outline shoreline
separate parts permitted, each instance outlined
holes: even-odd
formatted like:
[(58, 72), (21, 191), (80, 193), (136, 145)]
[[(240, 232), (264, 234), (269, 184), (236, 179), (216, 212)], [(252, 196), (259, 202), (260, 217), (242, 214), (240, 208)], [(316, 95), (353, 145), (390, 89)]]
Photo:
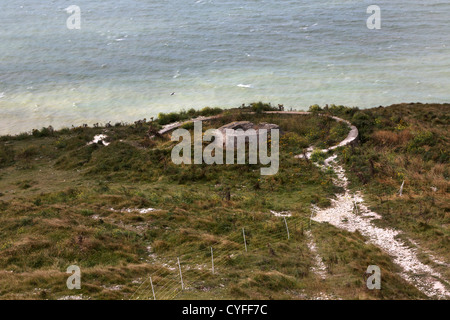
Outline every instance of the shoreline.
[[(110, 121), (106, 123), (100, 123), (100, 122), (91, 124), (83, 123), (76, 126), (64, 126), (45, 125), (40, 128), (32, 128), (27, 131), (16, 132), (11, 132), (4, 134), (0, 134), (0, 139), (4, 139), (8, 137), (15, 137), (28, 135), (32, 135), (35, 130), (49, 129), (55, 131), (73, 130), (79, 128), (101, 128), (105, 129), (109, 127), (108, 123), (112, 126), (133, 126), (137, 122), (142, 120), (137, 119), (132, 122), (120, 121)], [(395, 103), (390, 105), (374, 107), (370, 108), (366, 108), (352, 107), (361, 110), (367, 110), (379, 108), (386, 108), (394, 106), (415, 105), (421, 105), (425, 106), (430, 105), (437, 105), (450, 106), (450, 102), (442, 103), (436, 103), (430, 102), (426, 103), (418, 102), (410, 102), (406, 103), (405, 102), (401, 103)], [(284, 112), (308, 112), (307, 110), (290, 108), (289, 110)], [(241, 108), (239, 107), (224, 107), (223, 111), (231, 110)], [(169, 112), (172, 113), (180, 113), (186, 111), (182, 109), (178, 111)], [(158, 115), (148, 118), (150, 119), (154, 118), (156, 122)], [(151, 123), (153, 121), (147, 121), (147, 123)], [(196, 108), (195, 110), (200, 110), (200, 108)], [(324, 105), (328, 107), (328, 104)], [(331, 103), (330, 106), (334, 106)]]

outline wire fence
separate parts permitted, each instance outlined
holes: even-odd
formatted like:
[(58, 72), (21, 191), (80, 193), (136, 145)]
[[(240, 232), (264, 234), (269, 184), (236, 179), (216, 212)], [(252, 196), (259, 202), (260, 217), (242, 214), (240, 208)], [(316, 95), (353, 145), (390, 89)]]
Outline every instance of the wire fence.
[(226, 239), (219, 244), (201, 249), (195, 248), (185, 249), (180, 255), (173, 255), (159, 256), (160, 267), (146, 276), (129, 299), (136, 300), (165, 300), (176, 299), (183, 291), (194, 290), (199, 280), (212, 279), (225, 268), (231, 257), (253, 253), (259, 253), (263, 250), (267, 250), (268, 246), (282, 242), (292, 242), (297, 240), (303, 235), (303, 231), (310, 228), (310, 218), (280, 216), (275, 226), (268, 230), (260, 230), (261, 226), (256, 227), (250, 225), (233, 230)]

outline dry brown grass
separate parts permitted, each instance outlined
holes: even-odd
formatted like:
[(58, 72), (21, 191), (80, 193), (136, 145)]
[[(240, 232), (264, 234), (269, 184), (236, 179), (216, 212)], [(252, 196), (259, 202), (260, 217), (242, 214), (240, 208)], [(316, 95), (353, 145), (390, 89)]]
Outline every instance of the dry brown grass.
[(372, 139), (374, 143), (380, 146), (386, 147), (405, 146), (413, 137), (412, 133), (408, 130), (404, 130), (397, 132), (393, 131), (381, 130), (377, 130), (372, 135)]

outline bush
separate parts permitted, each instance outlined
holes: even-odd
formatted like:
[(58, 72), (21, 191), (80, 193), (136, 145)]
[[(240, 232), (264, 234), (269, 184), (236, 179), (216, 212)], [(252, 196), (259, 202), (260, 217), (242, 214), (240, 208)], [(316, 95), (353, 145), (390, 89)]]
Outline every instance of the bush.
[(410, 142), (407, 147), (407, 151), (413, 153), (417, 154), (421, 154), (425, 161), (432, 160), (437, 161), (441, 161), (447, 157), (442, 157), (442, 152), (440, 148), (434, 148), (437, 144), (438, 140), (433, 133), (428, 131), (424, 131), (417, 134)]
[(310, 106), (308, 111), (314, 114), (315, 115), (316, 115), (322, 112), (323, 110), (319, 105), (315, 104), (315, 105)]
[(48, 128), (43, 127), (41, 130), (35, 129), (32, 130), (32, 135), (35, 137), (46, 137), (51, 136), (53, 135), (53, 131)]
[(223, 112), (223, 109), (217, 107), (215, 108), (206, 107), (202, 109), (201, 109), (199, 113), (202, 116), (211, 116), (219, 114)]
[(183, 117), (183, 115), (179, 113), (172, 112), (170, 113), (159, 113), (158, 116), (158, 120), (159, 124), (163, 125), (179, 121), (183, 119), (187, 119), (187, 117)]
[(15, 155), (14, 149), (11, 146), (3, 145), (4, 144), (0, 145), (0, 168), (9, 166), (10, 165), (14, 163), (14, 159)]
[(424, 131), (426, 132), (421, 132), (416, 135), (410, 145), (411, 148), (416, 148), (421, 147), (425, 145), (433, 146), (436, 144), (436, 140), (434, 137), (433, 133), (428, 131)]
[(347, 124), (342, 122), (338, 122), (336, 125), (331, 128), (329, 137), (327, 141), (328, 146), (329, 145), (333, 145), (342, 140), (346, 137), (350, 130)]
[(361, 141), (364, 142), (369, 138), (369, 136), (373, 130), (375, 123), (375, 121), (369, 112), (359, 111), (354, 114), (352, 118), (351, 123), (358, 128), (360, 136)]
[(251, 110), (257, 113), (261, 113), (264, 111), (276, 111), (279, 109), (275, 107), (272, 107), (270, 103), (256, 102), (258, 103), (252, 103), (250, 104), (251, 108)]
[(338, 116), (343, 117), (348, 116), (352, 117), (355, 113), (359, 111), (359, 108), (355, 107), (352, 107), (352, 108), (341, 105), (337, 106), (333, 104), (328, 108), (326, 106), (323, 110), (330, 113), (335, 116)]
[(284, 152), (290, 152), (295, 153), (297, 154), (302, 153), (303, 149), (307, 148), (309, 146), (309, 142), (308, 141), (305, 137), (292, 132), (288, 132), (281, 136), (280, 142), (281, 148)]
[(311, 155), (311, 159), (313, 162), (317, 162), (321, 163), (325, 160), (326, 156), (326, 154), (321, 151), (322, 150), (316, 149), (316, 151), (315, 149)]

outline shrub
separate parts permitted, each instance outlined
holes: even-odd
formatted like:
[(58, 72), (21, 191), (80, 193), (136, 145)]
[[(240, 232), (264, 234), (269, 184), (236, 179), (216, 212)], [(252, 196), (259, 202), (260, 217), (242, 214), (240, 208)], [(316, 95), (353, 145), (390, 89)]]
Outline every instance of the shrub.
[(14, 159), (15, 155), (14, 149), (11, 146), (3, 145), (4, 144), (0, 145), (0, 168), (9, 166), (10, 165), (14, 163)]
[(323, 109), (324, 111), (332, 114), (332, 115), (341, 117), (350, 116), (350, 118), (357, 112), (359, 111), (359, 108), (356, 107), (352, 107), (352, 108), (341, 105), (337, 106), (333, 104), (329, 107), (326, 107)]
[(172, 112), (170, 113), (159, 113), (158, 116), (158, 120), (159, 124), (163, 125), (179, 121), (183, 119), (181, 114), (179, 113)]
[(202, 109), (201, 109), (199, 113), (202, 116), (211, 116), (219, 114), (223, 112), (223, 109), (217, 107), (215, 108), (206, 107)]
[(308, 147), (309, 145), (308, 140), (304, 137), (292, 132), (288, 132), (283, 135), (280, 140), (281, 148), (282, 150), (286, 152), (290, 152), (301, 153), (303, 149)]
[(420, 147), (426, 145), (433, 146), (436, 144), (436, 140), (432, 132), (427, 131), (425, 132), (421, 132), (415, 136), (412, 142), (411, 146), (414, 147)]
[(361, 141), (364, 142), (368, 139), (369, 136), (372, 131), (375, 124), (375, 120), (373, 119), (372, 115), (367, 112), (359, 111), (353, 115), (351, 122), (354, 125), (358, 128), (360, 136)]
[(322, 150), (316, 149), (316, 151), (315, 149), (311, 155), (311, 160), (314, 162), (318, 162), (320, 163), (324, 161), (326, 157), (326, 154), (321, 151)]
[(315, 105), (310, 106), (308, 111), (314, 114), (315, 115), (316, 115), (322, 112), (323, 110), (319, 105), (315, 104)]
[(53, 135), (53, 131), (48, 128), (43, 127), (41, 130), (35, 129), (32, 130), (32, 135), (35, 137), (47, 137)]
[(331, 128), (329, 137), (327, 143), (329, 145), (333, 145), (338, 142), (342, 140), (346, 137), (350, 130), (346, 123), (340, 122)]
[(276, 111), (279, 109), (275, 107), (272, 107), (270, 103), (264, 103), (260, 101), (260, 102), (250, 104), (251, 108), (251, 110), (257, 113), (261, 113), (264, 111)]

